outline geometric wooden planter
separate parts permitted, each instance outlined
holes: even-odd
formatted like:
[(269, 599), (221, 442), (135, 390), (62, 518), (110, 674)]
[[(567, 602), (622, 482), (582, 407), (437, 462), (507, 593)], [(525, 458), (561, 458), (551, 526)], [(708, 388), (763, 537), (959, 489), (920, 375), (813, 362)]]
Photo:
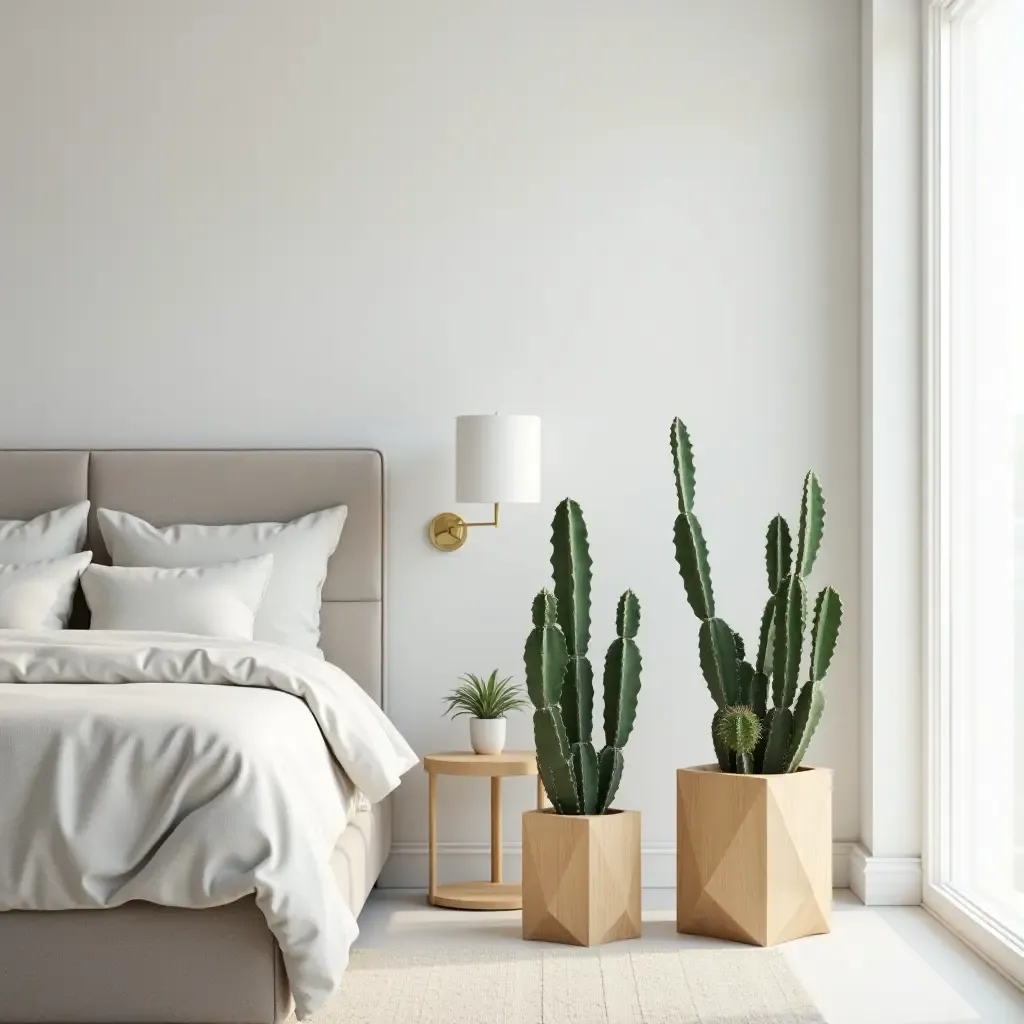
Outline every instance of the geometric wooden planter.
[(776, 775), (721, 774), (716, 764), (677, 770), (677, 931), (767, 946), (803, 936), (828, 932), (832, 891), (832, 770), (802, 767), (796, 773)]
[(547, 810), (524, 812), (522, 843), (522, 938), (590, 946), (641, 935), (640, 813), (633, 811), (612, 811), (606, 814), (589, 816), (559, 815)]

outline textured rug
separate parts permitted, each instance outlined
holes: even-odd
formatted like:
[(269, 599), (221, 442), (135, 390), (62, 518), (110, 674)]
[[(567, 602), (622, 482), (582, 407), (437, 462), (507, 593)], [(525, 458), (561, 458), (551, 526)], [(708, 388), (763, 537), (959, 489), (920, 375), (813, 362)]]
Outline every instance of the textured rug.
[(424, 951), (355, 950), (339, 994), (331, 1005), (313, 1018), (314, 1024), (825, 1024), (779, 951), (758, 949), (698, 950), (631, 950), (604, 946), (599, 949), (542, 949), (519, 952), (448, 950)]

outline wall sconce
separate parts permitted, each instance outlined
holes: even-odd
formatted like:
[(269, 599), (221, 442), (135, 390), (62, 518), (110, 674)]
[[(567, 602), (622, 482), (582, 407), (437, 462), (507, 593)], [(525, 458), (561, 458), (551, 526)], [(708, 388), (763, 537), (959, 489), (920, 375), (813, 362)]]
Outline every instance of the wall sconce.
[(485, 522), (467, 522), (457, 514), (446, 512), (434, 517), (428, 528), (430, 541), (436, 549), (447, 552), (458, 550), (466, 541), (470, 527), (499, 525), (499, 503), (536, 503), (540, 501), (541, 439), (541, 421), (536, 415), (463, 415), (456, 418), (456, 501), (468, 503), (493, 503), (494, 520)]

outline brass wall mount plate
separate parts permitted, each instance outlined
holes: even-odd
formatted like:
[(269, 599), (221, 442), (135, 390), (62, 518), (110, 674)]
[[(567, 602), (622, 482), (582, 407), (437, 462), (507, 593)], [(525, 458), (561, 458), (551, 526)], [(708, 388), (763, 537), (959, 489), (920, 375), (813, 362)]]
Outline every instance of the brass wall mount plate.
[(448, 552), (455, 551), (462, 547), (468, 536), (468, 530), (464, 519), (456, 514), (452, 513), (441, 513), (432, 519), (428, 528), (428, 533), (431, 544), (439, 551)]

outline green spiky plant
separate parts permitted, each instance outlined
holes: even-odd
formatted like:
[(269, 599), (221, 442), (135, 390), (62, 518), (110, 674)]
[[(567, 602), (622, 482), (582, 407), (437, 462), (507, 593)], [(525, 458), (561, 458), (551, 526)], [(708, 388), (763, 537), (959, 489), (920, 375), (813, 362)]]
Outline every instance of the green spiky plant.
[(530, 708), (530, 703), (525, 697), (522, 688), (508, 677), (498, 680), (498, 670), (494, 670), (488, 678), (469, 673), (459, 678), (459, 683), (444, 700), (447, 705), (444, 713), (454, 718), (465, 715), (481, 719), (496, 719), (506, 717), (509, 712)]
[(782, 515), (773, 518), (767, 530), (766, 561), (770, 595), (763, 611), (757, 652), (751, 663), (741, 636), (717, 615), (706, 541), (694, 510), (695, 478), (693, 451), (687, 427), (677, 417), (672, 424), (670, 439), (679, 509), (675, 524), (675, 552), (689, 603), (700, 622), (698, 641), (701, 670), (717, 707), (712, 724), (713, 745), (721, 772), (779, 774), (798, 770), (826, 705), (823, 683), (837, 644), (842, 618), (842, 601), (831, 586), (820, 590), (814, 605), (806, 680), (798, 690), (803, 662), (807, 613), (806, 580), (814, 565), (824, 535), (825, 503), (818, 479), (812, 471), (805, 477), (795, 558), (790, 527)]
[(524, 655), (527, 690), (534, 705), (534, 726), (539, 774), (555, 813), (570, 815), (607, 814), (618, 789), (624, 765), (623, 750), (635, 721), (641, 674), (641, 655), (635, 640), (640, 620), (640, 606), (635, 594), (627, 590), (619, 599), (616, 618), (616, 638), (608, 648), (604, 670), (604, 747), (598, 752), (592, 740), (594, 691), (592, 667), (589, 660), (591, 561), (586, 526), (579, 504), (567, 498), (557, 506), (552, 525), (552, 564), (554, 589), (538, 592), (532, 607), (533, 628), (527, 640)]

